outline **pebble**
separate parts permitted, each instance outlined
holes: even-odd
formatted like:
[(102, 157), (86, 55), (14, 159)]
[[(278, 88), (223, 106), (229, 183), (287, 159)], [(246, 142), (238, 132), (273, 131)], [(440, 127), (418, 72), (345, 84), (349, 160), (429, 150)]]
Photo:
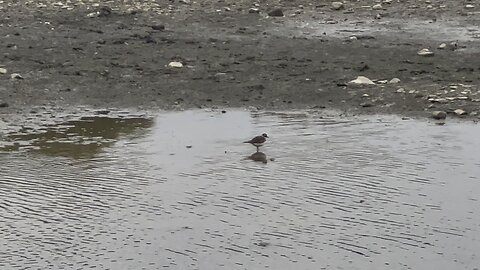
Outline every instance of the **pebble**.
[(454, 113), (458, 116), (462, 116), (467, 114), (467, 112), (465, 110), (461, 109), (457, 109), (453, 111), (455, 112)]
[(277, 8), (275, 9), (274, 9), (268, 13), (269, 16), (274, 17), (283, 17), (284, 15), (283, 11), (281, 10), (283, 9)]
[(159, 24), (161, 25), (153, 25), (150, 27), (154, 30), (159, 31), (164, 31), (165, 29), (165, 25)]
[(434, 54), (433, 52), (428, 49), (424, 48), (426, 49), (423, 49), (417, 52), (418, 55), (423, 56), (433, 56)]
[(396, 84), (400, 82), (400, 79), (398, 78), (393, 78), (387, 83), (392, 84)]
[(0, 102), (0, 108), (4, 108), (9, 107), (9, 104), (6, 102)]
[(7, 73), (7, 69), (3, 68), (0, 68), (0, 74), (6, 74)]
[(184, 65), (180, 62), (171, 62), (167, 65), (170, 67), (175, 68), (182, 68), (183, 66)]
[(249, 13), (256, 14), (260, 13), (260, 10), (257, 8), (250, 8), (249, 11)]
[(10, 79), (18, 79), (20, 80), (24, 79), (23, 76), (19, 75), (21, 74), (16, 73), (12, 73), (10, 77), (12, 78)]
[(448, 46), (447, 45), (446, 43), (443, 43), (439, 45), (438, 48), (439, 49), (444, 49)]
[(349, 82), (351, 84), (362, 84), (371, 85), (375, 85), (375, 83), (371, 80), (368, 78), (364, 76), (358, 76), (356, 79)]
[(400, 88), (396, 90), (396, 93), (405, 93), (405, 89), (404, 88)]
[(380, 4), (376, 4), (372, 6), (372, 9), (375, 10), (379, 10), (383, 9), (382, 5)]
[(432, 117), (435, 119), (439, 120), (446, 119), (447, 115), (448, 114), (444, 111), (433, 111), (432, 113)]
[(372, 103), (367, 101), (368, 102), (364, 102), (359, 105), (362, 107), (371, 107), (374, 105)]
[(475, 6), (471, 4), (468, 4), (466, 5), (465, 6), (466, 9), (471, 9), (475, 8)]
[(332, 2), (331, 5), (332, 9), (335, 10), (340, 10), (344, 8), (344, 4), (341, 2)]

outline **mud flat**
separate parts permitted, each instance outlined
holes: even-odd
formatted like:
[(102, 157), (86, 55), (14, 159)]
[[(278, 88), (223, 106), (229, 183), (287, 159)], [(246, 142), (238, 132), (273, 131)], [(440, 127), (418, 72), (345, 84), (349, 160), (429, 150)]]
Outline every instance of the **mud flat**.
[[(262, 109), (336, 109), (352, 114), (393, 113), (412, 116), (430, 116), (432, 111), (445, 111), (454, 117), (477, 118), (479, 109), (480, 49), (479, 8), (474, 2), (442, 1), (431, 4), (420, 4), (414, 1), (385, 1), (379, 6), (366, 1), (344, 2), (342, 9), (335, 10), (329, 2), (310, 3), (302, 1), (285, 2), (267, 1), (262, 3), (221, 1), (160, 3), (149, 1), (111, 1), (107, 4), (93, 1), (18, 1), (14, 3), (4, 1), (0, 6), (2, 14), (0, 33), (3, 58), (0, 62), (0, 112), (29, 111), (32, 106), (44, 105), (66, 107), (79, 105), (160, 108), (197, 108), (253, 106)], [(372, 85), (353, 85), (349, 82), (362, 75), (372, 81)], [(267, 16), (275, 8), (282, 9), (283, 17)], [(179, 62), (182, 67), (168, 66), (172, 62)], [(418, 55), (425, 48), (429, 54)], [(454, 112), (459, 109), (465, 112), (459, 115)]]

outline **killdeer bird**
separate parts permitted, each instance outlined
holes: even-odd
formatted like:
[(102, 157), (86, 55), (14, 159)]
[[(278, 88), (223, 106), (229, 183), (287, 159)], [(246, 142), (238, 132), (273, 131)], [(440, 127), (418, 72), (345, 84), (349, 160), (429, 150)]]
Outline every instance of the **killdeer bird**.
[(264, 132), (261, 136), (257, 136), (248, 141), (243, 142), (245, 143), (249, 143), (257, 147), (257, 152), (259, 151), (259, 147), (263, 145), (266, 141), (266, 138), (268, 138), (268, 135), (265, 133)]

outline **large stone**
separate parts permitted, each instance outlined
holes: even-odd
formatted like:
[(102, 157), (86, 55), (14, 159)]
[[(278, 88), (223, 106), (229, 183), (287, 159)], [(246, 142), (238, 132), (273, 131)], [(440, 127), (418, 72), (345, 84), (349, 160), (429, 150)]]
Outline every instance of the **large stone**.
[(340, 10), (344, 8), (344, 4), (341, 2), (332, 2), (331, 4), (331, 8), (334, 10)]
[(448, 114), (444, 111), (434, 111), (432, 112), (432, 116), (434, 119), (441, 120), (446, 119), (447, 115)]
[(356, 79), (349, 82), (351, 84), (369, 85), (375, 85), (375, 83), (371, 80), (368, 78), (364, 76), (358, 76)]
[(7, 73), (7, 69), (3, 68), (0, 68), (0, 74), (6, 74)]

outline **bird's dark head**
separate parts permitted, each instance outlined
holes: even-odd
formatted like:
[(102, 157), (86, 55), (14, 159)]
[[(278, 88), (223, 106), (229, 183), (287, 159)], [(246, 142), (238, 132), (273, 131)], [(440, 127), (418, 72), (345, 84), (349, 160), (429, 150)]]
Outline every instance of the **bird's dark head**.
[(265, 133), (263, 133), (262, 136), (266, 138), (269, 138), (267, 134)]

